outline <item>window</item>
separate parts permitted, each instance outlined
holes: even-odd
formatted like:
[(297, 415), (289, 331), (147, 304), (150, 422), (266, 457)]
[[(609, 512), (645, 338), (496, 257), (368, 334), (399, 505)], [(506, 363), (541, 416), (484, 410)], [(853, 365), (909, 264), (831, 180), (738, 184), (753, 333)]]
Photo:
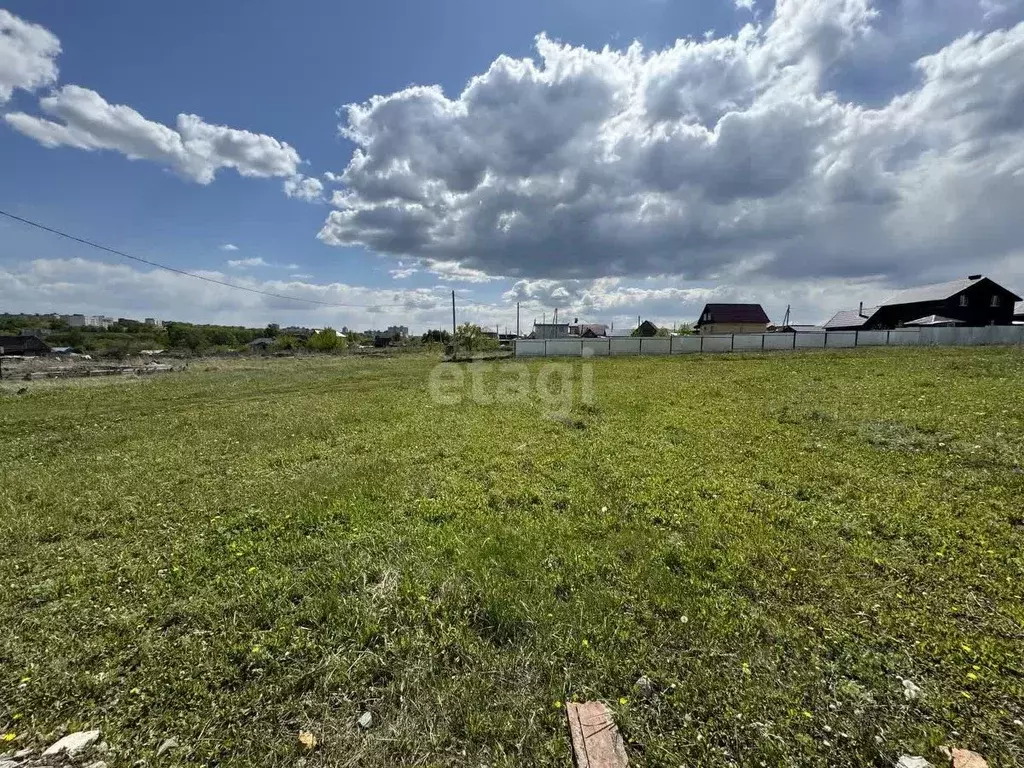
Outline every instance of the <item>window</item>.
[(1000, 297), (997, 295), (992, 295), (990, 307), (996, 308), (1000, 306)]
[(968, 305), (968, 298), (967, 296), (962, 294), (959, 298), (959, 305), (962, 307), (967, 307)]

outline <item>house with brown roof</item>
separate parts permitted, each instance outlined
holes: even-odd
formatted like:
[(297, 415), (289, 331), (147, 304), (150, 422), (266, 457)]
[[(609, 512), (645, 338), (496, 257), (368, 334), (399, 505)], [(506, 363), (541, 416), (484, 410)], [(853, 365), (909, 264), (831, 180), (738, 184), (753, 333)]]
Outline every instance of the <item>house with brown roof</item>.
[(727, 334), (764, 333), (770, 321), (760, 304), (740, 304), (710, 303), (705, 306), (695, 327), (698, 332), (704, 334)]

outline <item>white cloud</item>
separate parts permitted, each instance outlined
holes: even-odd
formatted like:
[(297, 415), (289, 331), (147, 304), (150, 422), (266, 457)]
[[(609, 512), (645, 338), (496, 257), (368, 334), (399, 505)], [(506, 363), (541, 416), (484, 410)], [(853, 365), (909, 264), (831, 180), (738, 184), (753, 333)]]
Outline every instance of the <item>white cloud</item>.
[(267, 262), (261, 257), (254, 257), (248, 258), (227, 261), (228, 266), (234, 268), (267, 267), (273, 266), (271, 263)]
[(413, 267), (400, 267), (396, 269), (389, 270), (389, 275), (396, 280), (409, 278), (414, 274), (418, 272), (418, 269)]
[(744, 10), (750, 12), (754, 12), (754, 0), (734, 0), (734, 4), (737, 9)]
[(842, 77), (864, 50), (887, 52), (895, 65), (906, 66), (902, 37), (880, 40), (894, 28), (866, 0), (778, 0), (771, 17), (727, 37), (679, 41), (665, 50), (591, 50), (537, 38), (537, 60), (500, 57), (451, 98), (436, 86), (417, 86), (345, 107), (342, 133), (356, 145), (319, 238), (332, 245), (363, 245), (378, 252), (416, 258), (441, 275), (447, 263), (480, 276), (562, 280), (665, 275), (688, 280), (745, 286), (843, 278), (892, 285), (979, 271), (1017, 251), (1024, 234), (1017, 204), (1024, 192), (1024, 23), (938, 44), (905, 74), (909, 85), (895, 96), (868, 100)]
[(298, 174), (286, 180), (283, 185), (285, 193), (289, 198), (295, 198), (311, 202), (321, 201), (324, 187), (322, 182), (318, 179), (314, 177), (307, 177), (300, 174)]
[(56, 60), (62, 49), (57, 37), (43, 27), (25, 21), (0, 8), (0, 106), (7, 102), (16, 88), (31, 91), (48, 86), (56, 82), (58, 71)]
[(223, 251), (232, 252), (239, 250), (238, 246), (230, 243), (227, 243), (220, 246), (219, 249)]
[(296, 276), (283, 280), (267, 280), (203, 270), (205, 276), (287, 296), (353, 306), (326, 307), (249, 293), (161, 270), (147, 270), (124, 264), (110, 264), (89, 259), (46, 259), (0, 264), (0, 303), (10, 311), (57, 311), (132, 317), (158, 316), (168, 319), (261, 326), (271, 322), (319, 327), (325, 325), (363, 328), (399, 323), (423, 329), (450, 321), (450, 296), (436, 289), (399, 290), (356, 286), (340, 283), (316, 284)]
[(444, 261), (428, 260), (425, 262), (426, 270), (430, 273), (449, 281), (459, 282), (482, 283), (489, 282), (501, 278), (487, 274), (481, 270), (465, 267), (454, 261)]
[(18, 112), (3, 115), (10, 126), (47, 147), (69, 146), (85, 150), (115, 150), (132, 160), (147, 159), (171, 169), (184, 178), (203, 184), (212, 183), (218, 170), (228, 167), (247, 177), (294, 177), (302, 160), (294, 148), (270, 136), (208, 123), (196, 115), (179, 114), (174, 128), (149, 120), (128, 106), (110, 104), (94, 91), (74, 85), (67, 85), (40, 100), (41, 110), (56, 120), (49, 120)]

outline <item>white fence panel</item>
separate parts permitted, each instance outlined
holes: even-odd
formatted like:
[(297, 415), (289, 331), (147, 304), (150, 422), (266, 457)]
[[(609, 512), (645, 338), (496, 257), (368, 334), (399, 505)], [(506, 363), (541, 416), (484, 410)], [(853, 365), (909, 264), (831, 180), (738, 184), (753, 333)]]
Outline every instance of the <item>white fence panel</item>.
[(733, 342), (733, 351), (760, 351), (763, 347), (763, 334), (735, 334)]
[(727, 352), (732, 350), (732, 335), (709, 335), (707, 336), (702, 336), (703, 340), (702, 347), (702, 352)]
[(899, 346), (916, 345), (921, 343), (920, 336), (920, 330), (912, 328), (910, 329), (895, 329), (888, 332), (888, 345), (893, 346)]
[(883, 346), (887, 344), (888, 331), (883, 330), (870, 330), (866, 331), (861, 331), (857, 332), (857, 346)]
[(624, 337), (622, 338), (612, 338), (610, 341), (610, 354), (614, 356), (629, 355), (640, 355), (640, 338)]
[(666, 355), (670, 354), (671, 346), (671, 338), (641, 338), (640, 354), (647, 355)]
[(857, 331), (840, 331), (836, 332), (826, 332), (825, 346), (829, 348), (847, 348), (856, 346), (857, 338)]
[(520, 339), (515, 341), (515, 356), (520, 357), (545, 356), (544, 341), (536, 340), (524, 340)]
[(954, 327), (906, 328), (887, 331), (836, 331), (825, 333), (797, 333), (716, 335), (643, 338), (619, 337), (608, 339), (584, 340), (577, 339), (519, 340), (515, 341), (515, 356), (521, 357), (560, 356), (655, 355), (741, 351), (829, 348), (851, 348), (857, 346), (907, 346), (912, 345), (965, 346), (991, 344), (1024, 344), (1024, 326), (985, 326), (981, 327)]
[(1024, 343), (1024, 326), (993, 326), (994, 343), (1003, 344), (1019, 344)]
[(775, 333), (764, 335), (764, 350), (789, 350), (794, 348), (797, 334), (792, 333)]
[(826, 341), (826, 337), (830, 334), (822, 333), (801, 333), (795, 335), (795, 348), (799, 349), (816, 348), (821, 348), (825, 347)]
[(671, 354), (682, 354), (699, 352), (701, 347), (701, 337), (692, 335), (676, 336), (671, 338)]
[(549, 340), (545, 340), (547, 356), (582, 356), (582, 344), (581, 340)]

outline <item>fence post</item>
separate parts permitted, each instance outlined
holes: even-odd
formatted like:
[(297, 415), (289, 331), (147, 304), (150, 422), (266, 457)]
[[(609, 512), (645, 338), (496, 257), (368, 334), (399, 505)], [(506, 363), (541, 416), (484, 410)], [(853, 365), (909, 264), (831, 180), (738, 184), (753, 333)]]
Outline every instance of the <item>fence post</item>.
[(855, 342), (854, 346), (856, 347), (859, 346), (859, 329), (855, 329)]
[(764, 351), (765, 345), (765, 334), (762, 334), (761, 345), (761, 350)]
[(611, 354), (611, 344), (612, 340), (610, 336), (607, 341), (608, 341), (608, 355), (610, 358)]
[(796, 337), (797, 335), (795, 331), (792, 335), (793, 335), (792, 349), (796, 349)]
[(886, 347), (890, 345), (890, 340), (891, 330), (887, 329), (886, 343)]
[(544, 342), (544, 356), (547, 357), (548, 355), (548, 350), (547, 345), (548, 341), (545, 337)]
[(703, 353), (703, 343), (704, 337), (702, 334), (700, 337), (700, 353)]
[(731, 342), (730, 351), (734, 351), (734, 346), (735, 334), (731, 334), (730, 337), (730, 344)]

